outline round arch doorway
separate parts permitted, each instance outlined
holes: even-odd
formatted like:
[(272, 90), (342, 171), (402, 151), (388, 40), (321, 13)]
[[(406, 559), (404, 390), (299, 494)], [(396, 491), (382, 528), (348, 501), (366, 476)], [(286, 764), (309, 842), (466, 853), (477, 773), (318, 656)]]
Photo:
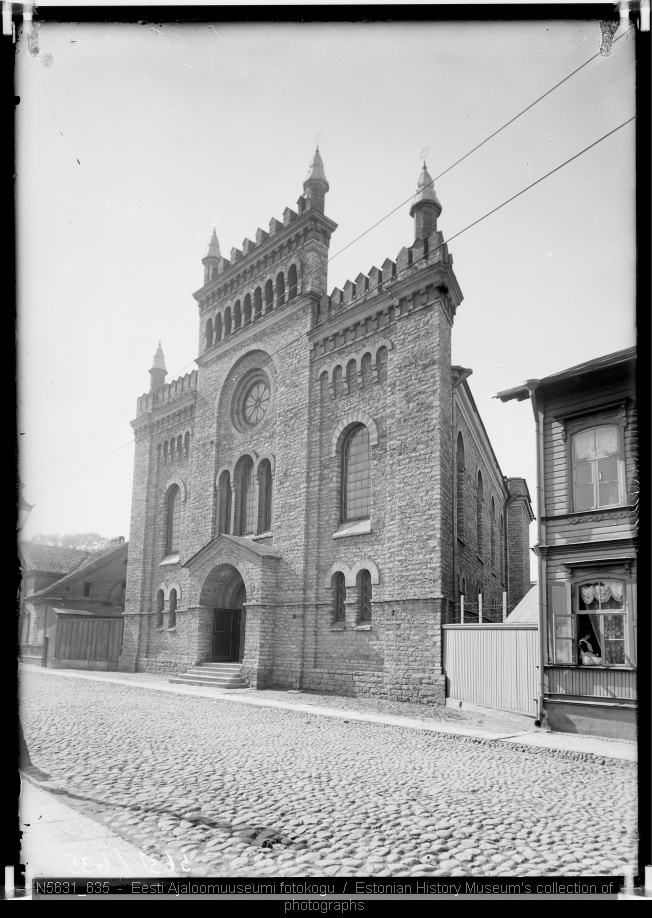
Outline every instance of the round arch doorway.
[(236, 663), (241, 661), (244, 648), (245, 618), (246, 614), (244, 606), (246, 599), (246, 591), (244, 583), (239, 578), (239, 583), (230, 591), (231, 597), (223, 608), (213, 608), (213, 628), (211, 648), (211, 661), (226, 663), (231, 662)]

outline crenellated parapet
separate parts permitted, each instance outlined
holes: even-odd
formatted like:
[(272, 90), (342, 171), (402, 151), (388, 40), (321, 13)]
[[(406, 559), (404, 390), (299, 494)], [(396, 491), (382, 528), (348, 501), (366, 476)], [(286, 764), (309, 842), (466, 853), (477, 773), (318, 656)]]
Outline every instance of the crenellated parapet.
[(193, 370), (189, 373), (144, 394), (137, 401), (137, 416), (152, 412), (156, 409), (167, 407), (176, 402), (196, 394), (197, 386), (197, 371)]

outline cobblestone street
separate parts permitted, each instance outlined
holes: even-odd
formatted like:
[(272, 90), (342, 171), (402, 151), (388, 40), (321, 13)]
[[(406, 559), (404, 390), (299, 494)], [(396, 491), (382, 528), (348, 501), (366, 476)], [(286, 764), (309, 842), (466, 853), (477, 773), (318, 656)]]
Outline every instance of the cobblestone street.
[(33, 763), (69, 791), (71, 804), (94, 816), (157, 861), (163, 858), (196, 876), (493, 876), (622, 874), (624, 865), (635, 863), (636, 768), (631, 763), (598, 764), (445, 738), (409, 729), (245, 704), (219, 698), (176, 695), (129, 685), (61, 678), (45, 673), (25, 673), (21, 682), (21, 717)]

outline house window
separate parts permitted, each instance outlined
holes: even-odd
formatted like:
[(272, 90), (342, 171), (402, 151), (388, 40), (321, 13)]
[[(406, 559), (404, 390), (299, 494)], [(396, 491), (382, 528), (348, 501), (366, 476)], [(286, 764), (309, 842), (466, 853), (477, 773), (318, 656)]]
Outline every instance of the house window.
[(370, 572), (366, 570), (362, 570), (358, 575), (358, 585), (359, 621), (362, 623), (371, 621), (372, 617), (372, 593), (371, 576)]
[(167, 516), (166, 539), (166, 555), (178, 553), (179, 549), (180, 521), (180, 491), (178, 486), (174, 486), (170, 492), (168, 497)]
[(342, 451), (342, 475), (341, 516), (342, 522), (351, 520), (368, 518), (370, 514), (370, 491), (371, 469), (369, 434), (368, 429), (363, 425), (358, 425), (351, 430), (344, 440)]
[(83, 585), (83, 595), (86, 599), (86, 597), (91, 597), (92, 593), (92, 583), (90, 582), (84, 582)]
[(336, 572), (332, 578), (333, 596), (333, 622), (345, 622), (346, 603), (346, 592), (345, 575), (341, 572)]
[(554, 662), (561, 665), (596, 666), (633, 666), (635, 661), (635, 648), (633, 610), (630, 588), (625, 580), (606, 576), (599, 579), (595, 577), (571, 584), (553, 584), (549, 590), (549, 604), (553, 620)]
[(624, 464), (622, 454), (620, 427), (613, 425), (606, 425), (583, 430), (573, 435), (571, 449), (572, 457), (573, 507), (575, 511), (584, 511), (621, 505), (624, 501)]

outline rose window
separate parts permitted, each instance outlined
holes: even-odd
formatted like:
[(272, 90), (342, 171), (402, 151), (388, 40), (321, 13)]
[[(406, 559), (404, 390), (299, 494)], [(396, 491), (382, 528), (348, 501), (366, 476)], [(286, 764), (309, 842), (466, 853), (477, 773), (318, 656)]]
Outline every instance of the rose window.
[(269, 386), (264, 382), (260, 381), (251, 386), (244, 399), (244, 416), (248, 424), (253, 425), (258, 424), (265, 415), (269, 407), (270, 395)]

